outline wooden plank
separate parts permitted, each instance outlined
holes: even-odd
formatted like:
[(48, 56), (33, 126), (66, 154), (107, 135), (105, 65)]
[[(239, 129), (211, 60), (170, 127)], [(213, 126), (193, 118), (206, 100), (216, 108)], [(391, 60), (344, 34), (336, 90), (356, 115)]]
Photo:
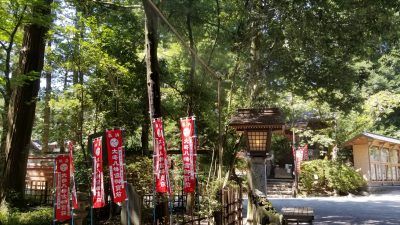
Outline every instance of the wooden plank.
[(312, 208), (310, 207), (286, 207), (282, 209), (282, 212), (284, 223), (286, 223), (289, 221), (302, 222), (307, 222), (312, 223), (312, 222), (314, 219), (314, 212)]

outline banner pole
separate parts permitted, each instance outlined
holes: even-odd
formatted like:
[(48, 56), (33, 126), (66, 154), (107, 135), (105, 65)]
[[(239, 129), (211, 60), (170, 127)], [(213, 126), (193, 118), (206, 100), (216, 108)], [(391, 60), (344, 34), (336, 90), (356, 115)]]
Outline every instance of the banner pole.
[(71, 203), (72, 201), (71, 208), (71, 225), (74, 225), (74, 208), (72, 200)]
[[(157, 154), (155, 146), (154, 126), (154, 117), (153, 119), (151, 114), (150, 117), (151, 115), (152, 138), (153, 144), (153, 200), (152, 198), (153, 204), (153, 225), (157, 224), (156, 223), (156, 194), (155, 181), (156, 177), (155, 170), (155, 162)], [(157, 159), (158, 161), (158, 158)]]
[[(90, 224), (93, 225), (93, 204), (92, 187), (91, 187), (89, 192), (90, 204), (91, 208), (90, 206)], [(91, 159), (92, 157), (92, 165), (93, 163), (93, 152), (91, 152), (92, 156)], [(93, 174), (93, 170), (92, 173), (91, 177), (93, 178), (94, 172)], [(93, 164), (92, 167), (93, 169)], [(92, 143), (92, 140), (91, 141)]]
[[(128, 225), (131, 225), (130, 214), (129, 199), (128, 188), (127, 173), (126, 158), (125, 149), (126, 148), (122, 147), (124, 160), (124, 173), (126, 194), (126, 203), (127, 213), (127, 217)], [(121, 128), (121, 132), (125, 130), (122, 130)]]
[(197, 158), (197, 148), (198, 140), (197, 131), (196, 120), (196, 116), (192, 116), (193, 120), (194, 130), (194, 138), (193, 136), (194, 142), (194, 154), (196, 158), (195, 164), (194, 168), (196, 169), (195, 174), (195, 186), (196, 184), (195, 193), (195, 199), (196, 199), (198, 203), (197, 207), (198, 211), (200, 211), (200, 207), (199, 190), (198, 173)]
[(93, 206), (91, 206), (90, 216), (91, 220), (91, 225), (93, 225)]
[[(73, 185), (72, 186), (70, 189), (72, 193), (71, 196), (70, 205), (71, 203), (71, 225), (74, 225), (74, 200), (73, 202), (74, 196), (74, 192), (73, 194), (75, 186), (74, 173), (76, 171), (73, 171), (72, 170), (73, 169), (71, 165), (73, 165), (73, 155), (70, 153), (69, 152), (70, 156), (70, 175), (72, 171), (72, 174), (72, 176), (71, 177)], [(70, 148), (69, 151), (72, 151)]]
[(53, 198), (53, 225), (55, 225), (56, 221), (56, 193), (55, 195), (56, 189), (56, 178), (57, 180), (56, 173), (56, 168), (57, 164), (56, 162), (56, 158), (54, 158), (53, 173), (53, 194), (52, 192)]
[[(125, 201), (126, 201), (127, 218), (128, 224), (129, 225), (131, 224), (130, 218), (130, 214), (129, 209), (130, 209), (129, 204), (129, 198), (127, 194), (127, 197)], [(128, 189), (128, 183), (126, 180), (125, 183), (126, 189)]]
[[(171, 193), (172, 189), (170, 179), (170, 175), (167, 150), (167, 146), (165, 144), (164, 148), (165, 150), (164, 166), (164, 170), (165, 170), (169, 171), (166, 173), (167, 185), (168, 188), (167, 193), (168, 208), (169, 216), (169, 224), (172, 224), (172, 210)], [(162, 123), (162, 131), (164, 139), (165, 141), (165, 133), (164, 126)]]

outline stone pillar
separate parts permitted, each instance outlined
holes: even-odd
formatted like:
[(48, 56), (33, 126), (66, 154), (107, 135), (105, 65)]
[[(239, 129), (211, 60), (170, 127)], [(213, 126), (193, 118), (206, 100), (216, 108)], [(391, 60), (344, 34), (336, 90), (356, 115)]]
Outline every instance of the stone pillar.
[(251, 156), (250, 159), (250, 174), (252, 183), (252, 187), (253, 191), (257, 190), (261, 192), (266, 196), (267, 195), (267, 191), (266, 178), (267, 180), (266, 171), (266, 166), (265, 161), (266, 157), (264, 156)]
[(89, 213), (90, 202), (90, 198), (89, 194), (85, 192), (77, 191), (77, 196), (79, 208), (78, 209), (74, 209), (74, 224), (76, 225), (80, 225), (87, 224), (83, 222), (85, 221), (87, 216)]
[(252, 156), (248, 158), (248, 171), (247, 176), (249, 184), (248, 198), (247, 211), (247, 225), (253, 225), (257, 223), (255, 215), (257, 210), (255, 205), (253, 203), (253, 194), (262, 195), (266, 196), (266, 166), (265, 162), (266, 156)]
[[(128, 184), (127, 193), (129, 200), (129, 208), (130, 224), (133, 225), (141, 225), (142, 223), (142, 199), (141, 197), (136, 191), (132, 184)], [(127, 209), (126, 202), (123, 202), (121, 208), (121, 225), (127, 225), (128, 223)]]

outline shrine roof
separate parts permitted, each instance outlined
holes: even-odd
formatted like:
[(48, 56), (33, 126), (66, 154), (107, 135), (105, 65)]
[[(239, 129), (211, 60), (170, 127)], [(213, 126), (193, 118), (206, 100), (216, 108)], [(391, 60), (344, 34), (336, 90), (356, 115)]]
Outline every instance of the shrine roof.
[(264, 108), (262, 109), (238, 109), (236, 113), (232, 116), (229, 122), (229, 125), (239, 131), (250, 129), (275, 129), (273, 130), (283, 129), (285, 124), (283, 114), (280, 109), (276, 108)]

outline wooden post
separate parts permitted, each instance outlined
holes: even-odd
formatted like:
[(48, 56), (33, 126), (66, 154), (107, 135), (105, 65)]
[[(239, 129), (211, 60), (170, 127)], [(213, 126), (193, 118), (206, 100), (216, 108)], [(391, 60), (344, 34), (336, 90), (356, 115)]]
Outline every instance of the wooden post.
[(219, 159), (218, 178), (219, 179), (223, 178), (222, 177), (222, 168), (223, 162), (222, 164), (223, 158), (223, 151), (222, 140), (223, 142), (222, 134), (222, 130), (221, 113), (222, 115), (221, 108), (222, 108), (221, 105), (221, 80), (219, 77), (217, 86), (218, 98), (218, 139), (218, 145)]
[[(143, 0), (143, 4), (145, 13), (145, 43), (146, 55), (147, 81), (147, 88), (149, 104), (149, 112), (151, 120), (155, 118), (161, 117), (161, 106), (160, 79), (160, 71), (159, 67), (157, 54), (158, 38), (158, 33), (157, 26), (159, 17), (154, 10), (152, 5), (153, 3), (148, 0)], [(164, 224), (169, 224), (169, 213), (168, 202), (162, 202), (163, 216)], [(162, 196), (158, 196), (158, 199), (163, 199)], [(155, 189), (153, 186), (153, 192)]]

